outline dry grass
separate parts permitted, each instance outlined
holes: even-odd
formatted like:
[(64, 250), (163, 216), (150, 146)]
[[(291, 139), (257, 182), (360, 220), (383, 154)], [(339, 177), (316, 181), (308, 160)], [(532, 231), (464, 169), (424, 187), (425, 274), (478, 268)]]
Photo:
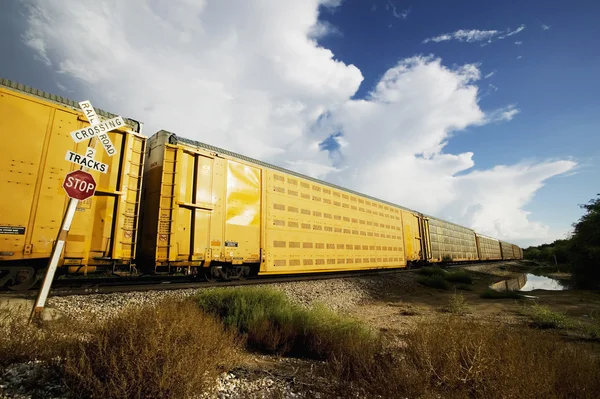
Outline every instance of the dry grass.
[(49, 361), (64, 352), (64, 350), (76, 340), (76, 334), (86, 330), (85, 324), (77, 321), (64, 318), (52, 321), (47, 321), (42, 324), (28, 323), (28, 317), (30, 309), (24, 305), (12, 306), (0, 304), (0, 369), (14, 363), (35, 360)]
[[(401, 396), (416, 397), (491, 398), (595, 398), (600, 388), (600, 362), (596, 354), (582, 347), (557, 342), (558, 337), (536, 330), (490, 325), (449, 316), (437, 320), (420, 324), (405, 337), (405, 350), (376, 356), (375, 373), (366, 374), (353, 382), (366, 396), (397, 397)], [(340, 380), (340, 391), (349, 381)]]
[(182, 398), (205, 391), (212, 385), (218, 374), (232, 366), (237, 358), (238, 341), (233, 333), (225, 330), (221, 322), (204, 313), (192, 302), (170, 300), (153, 306), (127, 310), (101, 325), (85, 340), (76, 344), (66, 352), (63, 363), (65, 383), (74, 394), (105, 398), (154, 398), (159, 397)]

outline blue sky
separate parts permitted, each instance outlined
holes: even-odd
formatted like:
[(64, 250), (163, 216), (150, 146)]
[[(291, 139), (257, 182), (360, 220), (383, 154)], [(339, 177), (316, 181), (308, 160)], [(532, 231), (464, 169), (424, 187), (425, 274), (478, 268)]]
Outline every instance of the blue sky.
[(136, 0), (126, 3), (84, 1), (67, 5), (66, 0), (28, 1), (0, 3), (0, 49), (5, 56), (0, 66), (0, 76), (78, 100), (89, 99), (98, 107), (146, 122), (148, 135), (161, 128), (237, 151), (467, 225), (484, 233), (528, 246), (562, 237), (582, 213), (579, 207), (600, 192), (600, 115), (600, 93), (599, 2), (519, 1), (331, 1), (208, 1), (205, 6), (178, 2)]
[[(402, 58), (421, 53), (440, 55), (446, 64), (481, 63), (482, 74), (494, 73), (483, 86), (482, 107), (492, 109), (506, 103), (516, 103), (521, 112), (509, 125), (493, 124), (456, 133), (445, 148), (447, 152), (474, 151), (477, 168), (486, 168), (498, 164), (518, 162), (523, 159), (574, 157), (581, 166), (577, 173), (548, 182), (525, 208), (532, 213), (531, 219), (543, 222), (561, 229), (578, 219), (583, 214), (578, 204), (586, 202), (600, 192), (600, 78), (598, 74), (600, 70), (600, 2), (577, 1), (567, 4), (561, 1), (423, 1), (372, 1), (346, 0), (342, 7), (323, 13), (322, 18), (337, 28), (341, 34), (329, 36), (320, 42), (332, 50), (340, 59), (358, 66), (366, 78), (356, 96), (365, 96), (384, 71)], [(526, 28), (517, 34), (481, 47), (482, 42), (469, 43), (454, 41), (422, 44), (424, 39), (461, 29), (498, 30), (513, 30), (522, 25)], [(406, 19), (394, 16), (392, 4), (398, 13), (409, 11)]]

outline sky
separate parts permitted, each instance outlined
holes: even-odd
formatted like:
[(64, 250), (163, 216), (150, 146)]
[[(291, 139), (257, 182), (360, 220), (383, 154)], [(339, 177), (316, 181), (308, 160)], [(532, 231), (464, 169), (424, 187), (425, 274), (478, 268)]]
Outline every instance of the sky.
[(0, 2), (0, 76), (79, 101), (88, 99), (98, 108), (143, 122), (147, 137), (161, 129), (234, 151), (445, 219), (525, 247), (564, 238), (583, 211), (578, 205), (590, 201), (600, 190), (600, 78), (600, 46), (599, 3), (591, 1), (466, 1), (426, 0), (414, 1), (368, 0), (139, 0), (117, 1), (18, 0)]

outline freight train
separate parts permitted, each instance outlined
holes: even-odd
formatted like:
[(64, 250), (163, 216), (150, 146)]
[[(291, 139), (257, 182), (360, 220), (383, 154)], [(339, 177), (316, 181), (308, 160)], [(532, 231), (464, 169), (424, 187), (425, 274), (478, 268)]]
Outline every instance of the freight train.
[[(142, 133), (142, 124), (132, 119), (125, 119), (125, 127), (108, 133), (118, 152), (114, 157), (97, 150), (95, 159), (108, 165), (108, 173), (90, 171), (98, 183), (94, 197), (80, 202), (59, 264), (59, 272), (85, 274), (96, 272), (125, 275), (181, 273), (208, 279), (241, 279), (256, 275), (307, 273), (405, 267), (417, 264), (523, 259), (522, 249), (515, 245), (476, 233), (471, 229), (385, 201), (162, 130), (147, 138)], [(88, 142), (75, 143), (68, 133), (90, 125), (77, 104), (70, 100), (6, 80), (0, 80), (0, 178), (0, 287), (16, 290), (29, 289), (48, 262), (68, 200), (62, 188), (65, 174), (80, 167), (65, 160), (65, 151), (84, 153)], [(101, 117), (110, 118), (116, 116), (97, 109)]]

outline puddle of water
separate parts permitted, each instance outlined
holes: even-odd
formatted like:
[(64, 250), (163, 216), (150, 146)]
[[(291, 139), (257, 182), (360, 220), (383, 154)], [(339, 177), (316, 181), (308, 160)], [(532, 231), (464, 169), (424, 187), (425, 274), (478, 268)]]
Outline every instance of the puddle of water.
[(518, 277), (509, 280), (505, 280), (491, 285), (490, 288), (491, 288), (497, 291), (523, 291), (521, 292), (536, 290), (536, 289), (557, 291), (566, 290), (569, 288), (560, 283), (560, 281), (546, 276), (538, 276), (528, 273), (519, 275)]

